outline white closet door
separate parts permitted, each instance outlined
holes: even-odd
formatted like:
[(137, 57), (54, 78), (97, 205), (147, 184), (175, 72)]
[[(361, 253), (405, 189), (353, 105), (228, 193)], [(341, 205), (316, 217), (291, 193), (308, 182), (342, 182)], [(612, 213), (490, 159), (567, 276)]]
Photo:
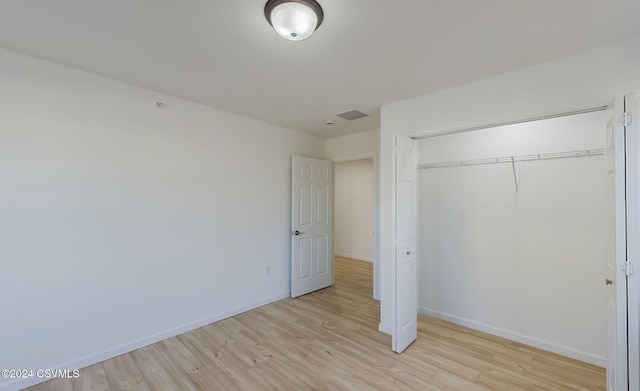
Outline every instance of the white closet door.
[(627, 282), (624, 266), (626, 258), (626, 228), (625, 157), (625, 126), (620, 122), (624, 109), (624, 97), (618, 97), (607, 112), (606, 133), (607, 140), (605, 148), (607, 180), (607, 203), (606, 252), (607, 274), (605, 282), (609, 287), (608, 292), (609, 352), (607, 371), (607, 391), (628, 391), (627, 352)]
[(640, 390), (640, 116), (640, 90), (625, 96), (625, 110), (629, 119), (626, 128), (626, 185), (627, 229), (627, 261), (629, 261), (627, 282), (628, 296), (627, 302), (628, 308), (628, 330), (629, 390)]
[(401, 354), (417, 337), (417, 289), (416, 242), (416, 142), (406, 136), (397, 135), (396, 139), (394, 164), (395, 168), (395, 215), (394, 224), (395, 244), (395, 311), (394, 328), (392, 338), (392, 350)]

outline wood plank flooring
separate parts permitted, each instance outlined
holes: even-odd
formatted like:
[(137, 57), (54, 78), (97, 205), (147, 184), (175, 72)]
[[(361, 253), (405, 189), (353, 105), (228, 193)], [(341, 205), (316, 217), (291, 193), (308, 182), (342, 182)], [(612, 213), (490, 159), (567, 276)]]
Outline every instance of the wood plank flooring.
[(392, 354), (390, 337), (377, 331), (379, 320), (379, 303), (372, 299), (372, 263), (336, 257), (336, 285), (296, 299), (285, 299), (166, 340), (83, 369), (78, 379), (57, 379), (31, 387), (29, 391), (140, 390), (150, 391), (211, 390), (434, 390), (448, 391), (501, 390), (507, 391), (530, 390), (605, 390), (605, 369), (419, 314), (419, 338), (402, 355)]

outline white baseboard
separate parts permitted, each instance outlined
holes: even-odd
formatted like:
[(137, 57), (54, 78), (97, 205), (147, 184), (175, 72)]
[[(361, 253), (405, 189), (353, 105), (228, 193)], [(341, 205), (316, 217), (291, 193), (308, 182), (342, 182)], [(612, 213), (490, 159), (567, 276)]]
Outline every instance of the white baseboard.
[[(262, 306), (288, 297), (290, 296), (290, 292), (286, 292), (245, 305), (210, 317), (169, 330), (146, 337), (129, 343), (124, 344), (109, 350), (86, 356), (75, 361), (62, 365), (51, 366), (52, 369), (66, 369), (71, 370), (84, 368), (89, 366), (152, 344), (198, 328), (239, 314)], [(31, 379), (21, 379), (13, 382), (0, 385), (0, 391), (18, 391), (24, 388), (46, 381), (47, 379), (29, 378)], [(82, 376), (82, 370), (79, 375)]]
[(379, 331), (389, 335), (392, 335), (393, 331), (394, 330), (390, 327), (381, 323), (380, 322), (378, 329)]
[(373, 259), (374, 258), (365, 256), (352, 254), (339, 252), (334, 252), (334, 255), (353, 259), (366, 261), (371, 262), (373, 262)]
[(582, 361), (602, 367), (606, 367), (608, 359), (586, 352), (536, 338), (527, 336), (508, 330), (452, 315), (422, 307), (419, 307), (419, 313), (471, 328), (477, 330), (508, 339), (538, 348)]

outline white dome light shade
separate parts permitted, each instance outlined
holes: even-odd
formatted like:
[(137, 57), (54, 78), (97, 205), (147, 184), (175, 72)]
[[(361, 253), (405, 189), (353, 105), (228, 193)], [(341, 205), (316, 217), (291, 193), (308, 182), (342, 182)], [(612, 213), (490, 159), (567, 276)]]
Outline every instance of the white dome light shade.
[(287, 40), (298, 41), (304, 40), (313, 34), (322, 21), (323, 16), (321, 7), (313, 0), (305, 1), (286, 1), (270, 0), (265, 7), (265, 15), (270, 23), (278, 34)]

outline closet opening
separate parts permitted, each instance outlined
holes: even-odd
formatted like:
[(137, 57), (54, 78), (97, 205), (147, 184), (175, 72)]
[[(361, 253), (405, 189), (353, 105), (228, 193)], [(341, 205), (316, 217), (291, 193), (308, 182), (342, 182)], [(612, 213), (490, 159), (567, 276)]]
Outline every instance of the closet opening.
[(606, 270), (606, 196), (604, 112), (600, 109), (585, 112), (448, 134), (418, 140), (417, 198), (418, 294), (419, 312), (604, 367), (607, 361), (608, 332), (607, 317), (607, 287), (602, 283)]

